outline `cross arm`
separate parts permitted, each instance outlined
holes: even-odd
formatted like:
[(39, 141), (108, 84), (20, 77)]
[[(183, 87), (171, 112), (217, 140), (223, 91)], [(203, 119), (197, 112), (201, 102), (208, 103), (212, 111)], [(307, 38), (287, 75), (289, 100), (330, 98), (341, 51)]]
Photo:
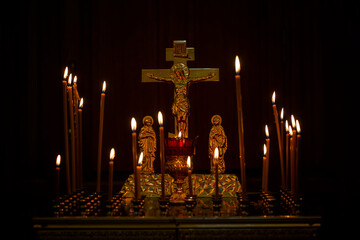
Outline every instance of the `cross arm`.
[(191, 82), (206, 81), (219, 81), (219, 69), (217, 68), (190, 68), (190, 80)]

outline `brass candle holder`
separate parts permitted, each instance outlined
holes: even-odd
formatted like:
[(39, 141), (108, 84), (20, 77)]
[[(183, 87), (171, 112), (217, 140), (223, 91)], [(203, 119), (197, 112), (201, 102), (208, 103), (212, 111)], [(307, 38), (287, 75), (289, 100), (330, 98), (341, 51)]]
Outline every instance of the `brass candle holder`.
[(187, 159), (188, 156), (194, 156), (195, 146), (196, 140), (191, 139), (187, 138), (169, 138), (165, 140), (166, 160), (166, 168), (169, 173), (174, 179), (177, 186), (177, 190), (170, 197), (170, 202), (176, 204), (185, 204), (186, 195), (183, 190), (183, 186), (184, 180), (188, 174)]

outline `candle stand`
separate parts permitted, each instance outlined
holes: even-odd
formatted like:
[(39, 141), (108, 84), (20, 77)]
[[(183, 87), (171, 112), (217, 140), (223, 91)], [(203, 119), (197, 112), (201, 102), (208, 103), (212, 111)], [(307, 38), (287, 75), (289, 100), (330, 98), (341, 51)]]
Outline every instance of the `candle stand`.
[(260, 195), (262, 203), (262, 211), (264, 215), (275, 215), (278, 211), (278, 202), (276, 198), (272, 193), (266, 192), (262, 192)]
[(237, 195), (238, 205), (238, 215), (241, 216), (247, 216), (249, 215), (250, 203), (247, 193), (239, 193), (238, 191)]
[(161, 216), (166, 216), (169, 205), (169, 196), (168, 196), (163, 200), (162, 201), (160, 197), (159, 200), (159, 205)]
[(197, 199), (196, 195), (187, 195), (185, 199), (185, 206), (187, 210), (188, 214), (189, 217), (193, 216), (193, 210), (196, 205), (197, 201)]
[(220, 193), (216, 199), (215, 195), (212, 196), (213, 210), (214, 216), (220, 216), (220, 212), (222, 205), (222, 196)]

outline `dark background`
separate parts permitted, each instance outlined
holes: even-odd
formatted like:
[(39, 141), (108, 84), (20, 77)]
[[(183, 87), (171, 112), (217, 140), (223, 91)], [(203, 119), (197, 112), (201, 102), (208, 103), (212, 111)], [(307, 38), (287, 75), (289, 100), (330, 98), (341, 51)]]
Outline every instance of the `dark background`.
[[(271, 141), (269, 190), (278, 191), (280, 181), (276, 132), (271, 103), (271, 95), (275, 90), (278, 109), (285, 108), (285, 120), (293, 113), (302, 126), (300, 174), (300, 189), (306, 200), (306, 213), (323, 216), (326, 234), (351, 230), (344, 218), (356, 208), (357, 174), (357, 156), (355, 143), (357, 138), (357, 107), (355, 98), (358, 78), (359, 39), (358, 33), (359, 2), (334, 0), (272, 1), (253, 0), (225, 1), (60, 1), (13, 1), (1, 7), (1, 50), (2, 116), (5, 134), (2, 167), (5, 176), (4, 193), (11, 215), (17, 219), (21, 227), (31, 229), (31, 217), (51, 214), (50, 208), (54, 193), (55, 161), (57, 154), (64, 156), (61, 79), (65, 66), (78, 76), (79, 95), (84, 98), (84, 181), (89, 190), (93, 190), (96, 177), (96, 164), (100, 93), (103, 80), (107, 80), (103, 150), (103, 191), (106, 191), (107, 161), (110, 149), (115, 147), (115, 190), (119, 190), (122, 183), (131, 172), (131, 141), (130, 118), (136, 117), (139, 130), (144, 115), (151, 115), (155, 119), (154, 130), (158, 128), (156, 117), (160, 109), (165, 115), (165, 132), (172, 132), (174, 127), (171, 112), (173, 93), (171, 85), (156, 83), (141, 83), (141, 68), (171, 68), (172, 62), (165, 62), (165, 48), (172, 46), (173, 40), (187, 40), (187, 47), (195, 47), (195, 62), (188, 62), (189, 67), (220, 67), (220, 82), (201, 83), (191, 86), (189, 95), (191, 106), (189, 133), (191, 137), (199, 136), (194, 173), (209, 173), (209, 160), (207, 156), (207, 144), (211, 115), (221, 114), (229, 145), (225, 158), (227, 171), (239, 175), (239, 168), (234, 70), (234, 55), (240, 56), (244, 117), (246, 161), (249, 191), (260, 191), (262, 145), (265, 141), (264, 125), (269, 124)], [(62, 171), (62, 191), (65, 184), (64, 171)], [(159, 162), (155, 161), (155, 170), (159, 172)]]

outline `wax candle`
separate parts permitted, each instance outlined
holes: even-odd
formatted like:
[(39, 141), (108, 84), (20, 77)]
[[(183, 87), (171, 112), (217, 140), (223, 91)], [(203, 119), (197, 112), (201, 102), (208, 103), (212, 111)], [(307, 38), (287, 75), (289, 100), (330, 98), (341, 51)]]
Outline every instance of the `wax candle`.
[(113, 147), (110, 152), (109, 163), (109, 171), (108, 188), (108, 200), (110, 201), (112, 199), (113, 191), (113, 167), (115, 154), (115, 150)]
[(69, 115), (70, 119), (71, 139), (71, 178), (72, 176), (71, 183), (71, 187), (73, 192), (77, 191), (76, 190), (76, 171), (75, 167), (76, 161), (75, 154), (75, 135), (74, 116), (73, 105), (72, 86), (72, 74), (70, 73), (68, 80), (68, 84), (67, 88), (68, 92)]
[(84, 102), (83, 98), (81, 98), (79, 104), (78, 110), (79, 120), (79, 169), (80, 187), (84, 186), (83, 185), (83, 125), (82, 121), (83, 117), (82, 111), (83, 113), (83, 106)]
[(101, 162), (103, 134), (103, 130), (104, 114), (105, 99), (106, 85), (106, 81), (103, 82), (103, 83), (101, 95), (100, 100), (100, 113), (99, 126), (98, 143), (98, 147), (97, 166), (97, 181), (96, 190), (99, 194), (100, 190), (101, 180)]
[(240, 74), (241, 68), (240, 61), (238, 56), (236, 56), (235, 61), (235, 74), (236, 91), (237, 107), (238, 127), (239, 149), (240, 166), (241, 176), (241, 180), (242, 190), (245, 194), (246, 190), (246, 181), (245, 162), (245, 158), (244, 137), (243, 116), (242, 98), (241, 87)]
[(293, 114), (292, 116), (291, 114), (292, 129), (293, 133), (292, 137), (293, 143), (293, 145), (292, 150), (293, 148), (292, 154), (292, 158), (293, 158), (292, 162), (293, 166), (292, 170), (293, 180), (293, 184), (292, 189), (293, 193), (296, 193), (297, 189), (296, 191), (296, 139), (297, 141), (296, 132), (296, 121)]
[(294, 191), (295, 187), (295, 161), (293, 151), (294, 153), (294, 140), (296, 137), (294, 134), (291, 126), (289, 126), (290, 145), (290, 181), (291, 191)]
[(75, 150), (76, 156), (75, 160), (76, 164), (76, 187), (78, 188), (80, 185), (80, 178), (79, 157), (80, 159), (79, 152), (80, 145), (79, 140), (79, 117), (78, 112), (79, 96), (77, 88), (77, 77), (75, 74), (73, 81), (73, 104), (75, 109), (74, 110), (74, 117), (75, 143)]
[(56, 159), (56, 199), (58, 199), (60, 195), (60, 171), (61, 157), (59, 154)]
[(266, 193), (268, 190), (268, 183), (269, 167), (269, 161), (270, 145), (270, 139), (268, 127), (269, 126), (265, 125), (266, 144), (266, 149), (267, 149), (266, 153), (265, 170), (265, 182), (264, 189)]
[(161, 172), (161, 200), (165, 201), (165, 164), (164, 139), (164, 133), (163, 120), (163, 116), (161, 112), (159, 110), (158, 115), (159, 130), (160, 140), (160, 154)]
[(276, 95), (274, 90), (272, 97), (272, 104), (274, 116), (276, 127), (277, 133), (278, 143), (280, 158), (281, 177), (281, 184), (284, 189), (285, 183), (284, 164), (283, 160), (283, 156), (282, 143), (280, 131), (279, 118), (277, 109), (275, 101)]
[(286, 187), (290, 186), (289, 185), (289, 170), (290, 172), (289, 164), (290, 166), (289, 160), (289, 156), (290, 152), (289, 149), (290, 145), (289, 140), (290, 140), (289, 129), (288, 121), (286, 119), (285, 123), (286, 135)]
[(136, 130), (137, 126), (135, 118), (132, 118), (131, 121), (132, 139), (132, 149), (133, 165), (133, 169), (134, 175), (135, 175), (137, 163), (137, 137)]
[(296, 120), (296, 129), (297, 133), (296, 148), (295, 168), (295, 194), (297, 194), (299, 190), (299, 146), (300, 148), (299, 144), (301, 136), (301, 131), (300, 124), (298, 120)]
[(69, 148), (68, 131), (69, 133), (68, 123), (68, 119), (67, 100), (67, 83), (68, 71), (68, 67), (66, 67), (64, 73), (62, 81), (63, 91), (62, 90), (63, 98), (63, 112), (64, 132), (65, 152), (65, 161), (66, 181), (66, 185), (67, 193), (70, 194), (71, 192), (71, 187), (70, 168)]
[(178, 135), (178, 142), (180, 147), (183, 147), (184, 143), (184, 138), (183, 140), (181, 130)]
[(219, 190), (219, 184), (218, 167), (218, 163), (219, 151), (217, 147), (216, 147), (214, 151), (214, 156), (215, 172), (215, 200), (218, 200)]
[(141, 152), (139, 158), (136, 168), (135, 179), (135, 198), (136, 200), (140, 199), (141, 191), (140, 178), (141, 166), (143, 158), (143, 152)]
[(266, 192), (266, 186), (265, 188), (266, 179), (265, 181), (266, 175), (266, 168), (267, 156), (266, 158), (267, 153), (266, 142), (263, 147), (263, 161), (262, 176), (262, 192)]
[(189, 195), (192, 196), (193, 194), (192, 183), (192, 179), (191, 172), (192, 174), (191, 167), (191, 159), (189, 155), (187, 159), (188, 175), (188, 179), (189, 191)]

